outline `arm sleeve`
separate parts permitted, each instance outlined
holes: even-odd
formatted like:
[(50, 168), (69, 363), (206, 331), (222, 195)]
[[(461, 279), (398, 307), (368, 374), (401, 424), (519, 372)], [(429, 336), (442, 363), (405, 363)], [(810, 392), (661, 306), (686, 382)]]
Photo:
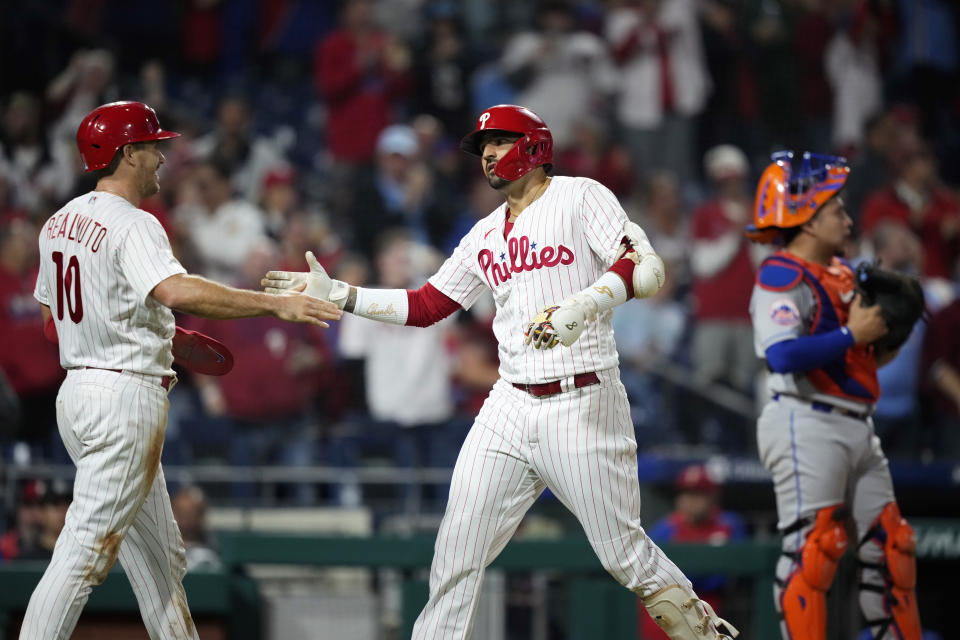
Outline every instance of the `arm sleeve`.
[(428, 282), (416, 290), (407, 290), (409, 314), (405, 325), (411, 326), (424, 327), (432, 325), (449, 316), (461, 308), (457, 302), (439, 291)]
[(608, 268), (613, 264), (620, 247), (621, 241), (624, 235), (624, 225), (628, 221), (628, 217), (614, 194), (600, 183), (590, 181), (584, 192), (582, 205), (580, 209), (581, 223), (584, 234), (592, 250)]
[(152, 215), (131, 226), (122, 244), (118, 249), (118, 254), (121, 270), (133, 288), (142, 299), (146, 299), (157, 284), (169, 277), (187, 272), (173, 255), (168, 238), (160, 223)]
[(464, 237), (460, 243), (435, 274), (429, 279), (428, 284), (458, 304), (465, 309), (469, 309), (482, 294), (487, 287), (486, 283), (472, 267), (477, 256), (472, 241), (476, 227)]
[(794, 339), (777, 342), (768, 347), (765, 353), (768, 365), (776, 373), (802, 372), (813, 370), (839, 358), (854, 344), (854, 337), (847, 327), (840, 328), (823, 334), (801, 336)]

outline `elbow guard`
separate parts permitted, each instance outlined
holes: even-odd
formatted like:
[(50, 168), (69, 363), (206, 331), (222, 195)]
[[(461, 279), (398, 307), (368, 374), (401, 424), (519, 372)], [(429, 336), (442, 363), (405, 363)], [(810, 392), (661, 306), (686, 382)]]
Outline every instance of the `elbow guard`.
[(630, 258), (635, 264), (632, 275), (633, 295), (637, 298), (647, 298), (656, 294), (665, 283), (665, 267), (663, 261), (654, 251), (643, 229), (635, 223), (628, 221), (624, 224), (624, 231), (625, 241), (621, 243), (621, 247), (617, 259), (625, 257)]

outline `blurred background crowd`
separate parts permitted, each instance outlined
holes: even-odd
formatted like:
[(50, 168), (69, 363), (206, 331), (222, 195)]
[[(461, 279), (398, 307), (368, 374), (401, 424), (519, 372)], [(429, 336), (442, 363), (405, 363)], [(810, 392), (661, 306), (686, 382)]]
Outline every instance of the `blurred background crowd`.
[[(846, 155), (853, 168), (844, 199), (855, 225), (848, 256), (915, 274), (924, 283), (932, 318), (919, 326), (896, 360), (880, 372), (882, 392), (875, 419), (888, 456), (918, 462), (960, 459), (960, 271), (960, 80), (957, 44), (960, 11), (947, 0), (461, 0), (184, 0), (151, 4), (116, 0), (9, 0), (0, 11), (0, 382), (0, 467), (69, 462), (56, 432), (54, 401), (62, 375), (55, 346), (43, 338), (39, 306), (33, 298), (39, 225), (70, 198), (95, 186), (78, 161), (74, 135), (81, 118), (99, 104), (120, 99), (142, 100), (157, 109), (162, 126), (184, 135), (165, 144), (160, 193), (142, 204), (165, 226), (176, 254), (189, 271), (251, 289), (270, 268), (305, 270), (304, 250), (313, 250), (333, 276), (361, 286), (416, 287), (424, 283), (467, 230), (502, 201), (458, 143), (485, 107), (503, 102), (526, 105), (546, 119), (555, 140), (555, 174), (593, 177), (612, 189), (667, 263), (667, 287), (652, 300), (630, 302), (614, 314), (615, 331), (641, 453), (755, 456), (753, 428), (764, 371), (754, 352), (747, 304), (762, 250), (744, 239), (757, 177), (774, 149), (807, 149)], [(376, 462), (400, 467), (451, 467), (464, 433), (497, 375), (491, 299), (428, 329), (396, 327), (347, 316), (328, 331), (263, 318), (225, 322), (178, 319), (231, 345), (237, 367), (222, 379), (181, 374), (172, 401), (163, 461), (171, 465), (283, 465), (348, 468)], [(57, 505), (63, 492), (30, 484), (5, 492), (4, 515), (44, 520), (39, 505)], [(327, 497), (342, 504), (363, 503), (363, 488), (345, 483), (332, 493), (313, 483), (296, 483), (270, 498), (308, 505)], [(224, 500), (259, 500), (263, 491), (253, 482), (236, 484)], [(189, 487), (183, 499), (194, 511), (203, 500)]]

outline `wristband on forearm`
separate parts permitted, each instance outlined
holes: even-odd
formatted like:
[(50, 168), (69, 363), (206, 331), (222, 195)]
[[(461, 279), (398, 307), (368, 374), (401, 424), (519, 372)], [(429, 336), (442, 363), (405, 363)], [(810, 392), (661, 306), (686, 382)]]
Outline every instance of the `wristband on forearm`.
[(409, 310), (407, 290), (403, 289), (378, 289), (354, 287), (350, 287), (350, 291), (343, 309), (355, 315), (391, 324), (405, 325), (408, 317)]

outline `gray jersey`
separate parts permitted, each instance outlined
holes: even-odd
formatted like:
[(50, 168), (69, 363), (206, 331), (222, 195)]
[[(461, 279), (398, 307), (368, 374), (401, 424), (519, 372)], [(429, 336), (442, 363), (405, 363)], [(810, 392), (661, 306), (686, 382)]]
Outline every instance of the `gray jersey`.
[[(801, 280), (791, 288), (784, 290), (772, 290), (755, 283), (750, 304), (750, 310), (754, 331), (754, 345), (757, 356), (765, 360), (767, 349), (773, 345), (786, 340), (792, 340), (809, 333), (818, 311), (818, 301), (811, 287)], [(767, 389), (772, 395), (777, 393), (794, 396), (811, 401), (818, 401), (840, 406), (856, 411), (866, 411), (868, 405), (818, 391), (803, 372), (786, 373), (770, 372), (767, 379)]]

